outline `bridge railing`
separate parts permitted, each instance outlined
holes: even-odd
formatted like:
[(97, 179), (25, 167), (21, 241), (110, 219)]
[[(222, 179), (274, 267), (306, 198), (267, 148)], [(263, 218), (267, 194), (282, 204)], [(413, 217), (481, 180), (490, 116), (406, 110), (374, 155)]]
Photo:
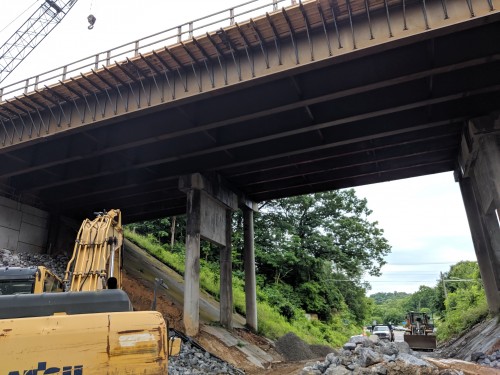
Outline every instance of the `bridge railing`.
[(263, 15), (267, 12), (273, 12), (284, 6), (297, 4), (298, 0), (251, 0), (246, 2), (183, 24), (136, 40), (84, 58), (51, 70), (5, 86), (0, 89), (0, 101), (27, 93), (77, 76), (81, 73), (87, 73), (103, 66), (109, 66), (116, 61), (120, 61), (167, 46), (186, 41), (198, 36), (229, 26), (241, 21), (246, 21), (253, 17)]

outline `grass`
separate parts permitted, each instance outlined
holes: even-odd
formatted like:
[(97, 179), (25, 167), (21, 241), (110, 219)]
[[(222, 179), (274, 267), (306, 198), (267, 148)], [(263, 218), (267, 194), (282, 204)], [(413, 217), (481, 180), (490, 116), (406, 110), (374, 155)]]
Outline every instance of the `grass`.
[[(265, 293), (257, 287), (257, 294), (264, 297), (257, 300), (258, 328), (258, 333), (271, 339), (275, 340), (287, 333), (292, 332), (309, 344), (320, 344), (338, 347), (345, 343), (351, 335), (360, 334), (360, 327), (350, 323), (350, 317), (340, 314), (334, 315), (329, 323), (316, 320), (311, 321), (306, 319), (305, 312), (301, 310), (297, 311), (293, 319), (288, 320), (275, 309), (265, 301)], [(185, 249), (177, 244), (172, 251), (158, 244), (155, 239), (146, 237), (133, 232), (125, 228), (125, 237), (150, 254), (182, 275), (184, 275), (185, 265)], [(216, 265), (200, 260), (200, 287), (219, 300), (219, 270)], [(234, 309), (239, 313), (245, 316), (245, 302), (244, 281), (233, 275), (233, 299)]]

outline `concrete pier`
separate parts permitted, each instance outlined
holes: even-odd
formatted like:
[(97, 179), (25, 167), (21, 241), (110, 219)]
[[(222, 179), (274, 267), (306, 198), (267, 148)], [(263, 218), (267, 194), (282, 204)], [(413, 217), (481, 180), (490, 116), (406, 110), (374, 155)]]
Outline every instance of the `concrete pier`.
[(232, 328), (233, 297), (232, 287), (231, 218), (232, 212), (238, 208), (238, 199), (236, 194), (226, 187), (223, 181), (217, 177), (209, 179), (197, 173), (181, 177), (179, 181), (179, 190), (186, 192), (187, 200), (187, 225), (185, 269), (184, 322), (186, 334), (193, 336), (199, 332), (199, 299), (200, 245), (200, 240), (204, 239), (220, 247), (220, 324), (228, 329)]
[(460, 168), (456, 172), (456, 178), (459, 183), (468, 219), (474, 245), (490, 311), (494, 313), (500, 312), (500, 179), (500, 124), (499, 115), (483, 117), (470, 121), (463, 134), (460, 153), (458, 160)]
[(246, 319), (246, 324), (248, 328), (256, 332), (258, 328), (257, 316), (256, 293), (256, 282), (255, 261), (254, 238), (254, 228), (253, 209), (247, 207), (243, 207), (244, 233), (244, 260), (245, 282)]

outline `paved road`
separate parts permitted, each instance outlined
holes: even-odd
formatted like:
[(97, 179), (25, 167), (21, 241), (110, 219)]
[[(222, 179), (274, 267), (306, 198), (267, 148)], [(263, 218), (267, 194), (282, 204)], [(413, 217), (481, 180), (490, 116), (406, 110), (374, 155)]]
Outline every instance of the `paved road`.
[(403, 342), (404, 340), (404, 331), (394, 331), (395, 337), (395, 341), (398, 341)]

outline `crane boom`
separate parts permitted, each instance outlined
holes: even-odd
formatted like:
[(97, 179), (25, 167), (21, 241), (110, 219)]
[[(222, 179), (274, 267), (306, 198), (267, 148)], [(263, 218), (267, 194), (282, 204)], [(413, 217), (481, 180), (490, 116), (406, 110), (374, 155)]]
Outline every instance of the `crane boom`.
[(18, 30), (0, 47), (0, 84), (15, 69), (62, 20), (75, 4), (77, 0), (46, 0)]

